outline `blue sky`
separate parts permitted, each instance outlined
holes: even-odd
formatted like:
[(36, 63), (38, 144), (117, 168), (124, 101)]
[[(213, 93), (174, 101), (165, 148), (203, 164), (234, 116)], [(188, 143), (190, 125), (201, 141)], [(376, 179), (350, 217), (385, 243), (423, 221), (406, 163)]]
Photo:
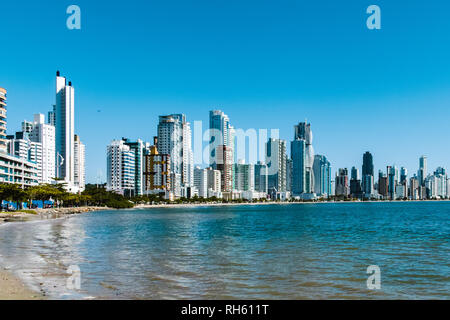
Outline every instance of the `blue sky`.
[[(307, 118), (312, 124), (315, 151), (328, 157), (334, 169), (341, 167), (361, 166), (363, 152), (373, 152), (376, 170), (394, 164), (407, 167), (410, 172), (417, 170), (419, 155), (428, 155), (430, 170), (442, 165), (450, 169), (449, 128), (450, 104), (450, 3), (446, 1), (325, 0), (321, 1), (212, 0), (116, 1), (43, 1), (8, 1), (2, 3), (0, 25), (2, 39), (0, 85), (8, 90), (8, 133), (20, 130), (20, 122), (38, 112), (46, 113), (54, 102), (54, 74), (58, 69), (73, 82), (76, 92), (76, 130), (86, 145), (87, 182), (95, 182), (100, 170), (105, 180), (105, 147), (112, 139), (125, 137), (151, 140), (156, 131), (158, 114), (185, 113), (189, 121), (202, 120), (207, 124), (209, 109), (220, 108), (229, 115), (236, 128), (279, 128), (282, 139), (292, 140), (294, 124)], [(367, 30), (365, 9), (372, 4), (381, 6), (382, 30)], [(72, 4), (80, 5), (82, 15), (82, 30), (66, 29), (66, 8)]]

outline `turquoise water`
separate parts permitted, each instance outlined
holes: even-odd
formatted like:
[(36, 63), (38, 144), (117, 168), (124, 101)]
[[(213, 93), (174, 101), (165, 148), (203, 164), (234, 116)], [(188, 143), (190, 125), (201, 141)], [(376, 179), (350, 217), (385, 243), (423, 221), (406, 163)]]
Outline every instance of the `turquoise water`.
[[(83, 298), (168, 299), (450, 299), (450, 202), (411, 202), (407, 203), (347, 203), (169, 208), (159, 208), (96, 212), (63, 219), (29, 223), (13, 223), (0, 227), (0, 264), (13, 270), (29, 284), (46, 292), (53, 298)], [(368, 276), (366, 270), (369, 265), (379, 265), (381, 272), (381, 290), (368, 290), (366, 283)], [(66, 269), (71, 265), (78, 265), (81, 270), (81, 290), (68, 290)]]

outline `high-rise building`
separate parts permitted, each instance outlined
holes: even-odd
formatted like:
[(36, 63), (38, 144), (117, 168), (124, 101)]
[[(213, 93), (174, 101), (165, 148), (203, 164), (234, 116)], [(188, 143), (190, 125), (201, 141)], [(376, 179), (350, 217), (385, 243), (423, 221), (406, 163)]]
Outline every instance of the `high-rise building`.
[(112, 191), (127, 196), (135, 196), (135, 155), (129, 146), (125, 144), (123, 140), (114, 140), (107, 148), (107, 190)]
[(6, 108), (7, 104), (7, 93), (6, 89), (0, 87), (0, 152), (6, 153), (7, 151), (6, 129), (7, 117), (7, 112)]
[[(164, 154), (169, 154), (171, 159), (171, 172), (179, 178), (176, 179), (181, 180), (179, 184), (174, 182), (173, 187), (177, 189), (178, 185), (188, 186), (193, 186), (193, 160), (191, 134), (190, 124), (186, 120), (186, 116), (183, 114), (172, 114), (159, 117), (158, 132), (158, 152)], [(180, 190), (174, 190), (175, 194), (181, 194)]]
[(417, 177), (417, 176), (414, 175), (410, 180), (409, 191), (409, 199), (414, 200), (418, 200), (419, 198), (419, 181)]
[[(230, 120), (228, 116), (220, 110), (213, 110), (209, 112), (210, 145), (210, 166), (214, 169), (218, 169), (217, 164), (217, 160), (218, 156), (217, 153), (218, 147), (222, 145), (227, 147), (226, 150), (231, 156), (231, 163), (234, 164), (235, 162), (235, 131), (234, 127), (230, 124)], [(231, 185), (232, 183), (231, 189), (234, 189), (236, 185), (235, 176), (235, 168), (232, 164), (230, 175)], [(222, 185), (224, 182), (222, 179)], [(225, 190), (221, 191), (229, 192)], [(223, 150), (222, 148), (219, 150)]]
[(350, 186), (350, 193), (352, 197), (358, 198), (362, 197), (363, 193), (361, 181), (359, 171), (356, 167), (352, 167), (351, 171)]
[(15, 133), (15, 135), (7, 135), (8, 147), (8, 153), (19, 158), (23, 160), (29, 161), (35, 164), (37, 169), (36, 176), (38, 183), (42, 183), (42, 165), (43, 155), (42, 144), (38, 142), (34, 142), (30, 140), (29, 133), (20, 131)]
[(254, 165), (252, 164), (245, 164), (245, 160), (239, 160), (239, 162), (235, 165), (236, 189), (239, 191), (254, 191), (255, 189), (254, 184), (255, 176), (254, 169)]
[[(210, 127), (211, 133), (210, 142), (215, 144), (216, 148), (219, 145), (223, 145), (234, 148), (234, 128), (230, 123), (230, 119), (225, 113), (220, 110), (212, 110), (209, 115)], [(213, 149), (211, 152), (212, 159), (211, 160), (211, 165), (214, 164), (214, 159), (215, 155), (214, 154), (215, 150)], [(216, 140), (219, 139), (219, 141)]]
[(366, 198), (371, 198), (374, 193), (374, 185), (375, 181), (374, 176), (374, 171), (373, 158), (372, 154), (368, 151), (366, 152), (365, 152), (363, 156), (362, 175), (362, 189), (363, 193)]
[(445, 169), (441, 167), (438, 167), (434, 173), (434, 174), (427, 177), (426, 180), (426, 186), (428, 190), (429, 194), (428, 197), (432, 199), (443, 199), (447, 197), (447, 175)]
[[(269, 192), (275, 191), (278, 192), (286, 192), (286, 142), (287, 141), (273, 138), (270, 138), (266, 144), (266, 161), (268, 169), (268, 188)], [(295, 172), (292, 174), (295, 175)]]
[(306, 182), (305, 174), (306, 150), (306, 144), (304, 139), (297, 139), (291, 142), (291, 155), (293, 162), (292, 167), (293, 165), (292, 176), (292, 192), (294, 196), (299, 196), (305, 192), (306, 186), (305, 188)]
[(56, 127), (56, 138), (55, 142), (57, 162), (57, 177), (64, 180), (67, 184), (70, 190), (74, 182), (74, 147), (75, 125), (74, 104), (75, 106), (75, 92), (71, 82), (66, 83), (66, 78), (61, 76), (59, 71), (57, 71), (56, 82), (56, 105), (55, 109)]
[[(80, 181), (75, 181), (75, 161), (79, 167), (80, 163), (84, 166), (84, 161), (80, 162), (79, 159), (75, 160), (75, 91), (70, 80), (67, 84), (66, 78), (61, 76), (59, 71), (57, 71), (56, 78), (56, 102), (51, 113), (49, 113), (49, 124), (55, 123), (55, 144), (56, 158), (55, 162), (56, 168), (56, 177), (65, 182), (66, 188), (69, 192), (78, 192), (82, 191), (84, 182), (79, 178)], [(77, 168), (78, 172), (84, 172), (85, 168)]]
[(194, 185), (194, 163), (192, 147), (191, 130), (190, 123), (184, 121), (183, 126), (183, 151), (182, 158), (182, 181), (185, 186), (190, 187)]
[(291, 192), (292, 192), (293, 178), (293, 160), (289, 158), (287, 158), (286, 161), (286, 191)]
[(254, 183), (255, 187), (255, 191), (260, 192), (268, 193), (268, 169), (266, 164), (260, 161), (259, 160), (255, 166), (255, 181)]
[(135, 141), (130, 140), (132, 139), (122, 138), (124, 144), (130, 147), (130, 150), (132, 150), (135, 156), (135, 179), (134, 177), (135, 183), (135, 189), (134, 193), (137, 195), (142, 195), (144, 192), (144, 173), (143, 175), (145, 165), (144, 161), (144, 156), (146, 152), (147, 144), (142, 141), (140, 138)]
[(362, 177), (363, 176), (367, 175), (371, 175), (374, 176), (374, 172), (373, 157), (371, 153), (367, 151), (363, 156)]
[(363, 191), (362, 189), (365, 198), (372, 198), (375, 192), (374, 185), (374, 177), (375, 176), (366, 174), (366, 175), (363, 176), (363, 181), (362, 186), (363, 184)]
[(52, 125), (52, 126), (56, 127), (56, 105), (53, 105), (52, 111), (49, 111), (48, 114), (48, 124)]
[(39, 171), (36, 163), (32, 162), (27, 159), (19, 157), (15, 155), (8, 155), (8, 141), (6, 133), (7, 123), (6, 103), (7, 99), (7, 91), (3, 88), (0, 87), (0, 183), (16, 183), (22, 185), (22, 187), (35, 185), (39, 183), (38, 176)]
[(336, 174), (335, 183), (335, 195), (338, 196), (342, 196), (347, 197), (349, 194), (348, 173), (348, 169), (346, 168), (339, 168), (337, 176)]
[(215, 196), (217, 197), (221, 197), (222, 188), (221, 176), (221, 172), (218, 170), (213, 169), (210, 167), (206, 169), (207, 171), (207, 182), (208, 198), (211, 197)]
[(170, 198), (170, 193), (172, 190), (172, 185), (171, 181), (172, 177), (171, 172), (171, 160), (169, 154), (163, 154), (159, 153), (157, 148), (158, 142), (158, 138), (154, 136), (154, 145), (149, 148), (149, 152), (145, 154), (144, 159), (144, 168), (143, 172), (144, 180), (144, 194), (158, 193), (163, 194), (166, 198)]
[(427, 157), (423, 155), (419, 159), (419, 163), (418, 178), (420, 186), (424, 186), (425, 184), (425, 179), (427, 176)]
[(216, 169), (220, 171), (221, 175), (221, 192), (232, 192), (233, 190), (233, 151), (232, 147), (227, 146), (223, 145), (219, 145), (216, 148), (215, 156), (216, 154), (216, 164), (215, 162)]
[(318, 196), (325, 197), (331, 196), (331, 167), (330, 163), (324, 155), (315, 155), (314, 160), (313, 170), (314, 174), (314, 191)]
[(202, 198), (208, 198), (208, 171), (207, 169), (203, 169), (198, 166), (194, 168), (194, 187), (197, 188), (198, 192), (198, 196)]
[(85, 145), (81, 141), (78, 135), (75, 135), (74, 140), (74, 185), (82, 192), (85, 188)]
[(395, 166), (387, 166), (388, 183), (389, 197), (391, 200), (395, 200), (396, 198), (396, 196), (395, 189), (398, 183), (398, 168)]
[[(294, 139), (291, 145), (291, 157), (293, 161), (293, 194), (295, 195), (299, 195), (299, 190), (297, 189), (301, 184), (303, 179), (303, 187), (300, 194), (314, 194), (314, 176), (313, 172), (314, 158), (314, 150), (312, 144), (313, 137), (311, 129), (311, 125), (306, 122), (300, 122), (299, 124), (294, 126)], [(298, 142), (300, 140), (304, 140), (304, 150)], [(292, 147), (294, 147), (296, 150), (293, 154)], [(299, 167), (299, 166), (303, 161), (303, 166)], [(294, 170), (294, 166), (298, 166), (296, 170)], [(300, 153), (304, 151), (304, 156)]]
[(408, 171), (405, 167), (401, 167), (400, 172), (400, 183), (405, 183), (403, 182), (407, 181)]
[(35, 114), (33, 122), (24, 121), (22, 124), (22, 131), (29, 133), (29, 138), (32, 142), (36, 142), (42, 144), (42, 158), (41, 175), (40, 173), (41, 181), (39, 182), (49, 184), (53, 182), (56, 176), (55, 155), (55, 127), (51, 125), (45, 123), (45, 116), (42, 114)]

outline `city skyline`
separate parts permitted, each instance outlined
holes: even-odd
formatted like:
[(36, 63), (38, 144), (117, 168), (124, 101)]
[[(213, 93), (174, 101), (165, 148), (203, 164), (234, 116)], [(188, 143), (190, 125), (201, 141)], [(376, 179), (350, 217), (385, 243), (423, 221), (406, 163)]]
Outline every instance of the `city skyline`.
[[(414, 173), (418, 168), (418, 159), (422, 154), (427, 155), (429, 168), (450, 167), (450, 151), (442, 146), (442, 140), (450, 134), (445, 120), (450, 116), (450, 70), (447, 60), (450, 50), (447, 40), (450, 34), (446, 14), (449, 3), (430, 4), (426, 7), (417, 3), (408, 3), (407, 11), (402, 4), (378, 1), (383, 13), (383, 28), (375, 33), (365, 27), (366, 6), (357, 1), (310, 3), (291, 3), (280, 4), (232, 1), (222, 5), (204, 1), (194, 4), (176, 1), (173, 6), (163, 3), (138, 3), (133, 1), (120, 8), (105, 1), (91, 2), (79, 1), (83, 17), (82, 30), (70, 32), (65, 25), (65, 4), (52, 5), (24, 1), (20, 3), (4, 3), (0, 27), (5, 31), (4, 40), (9, 48), (0, 53), (1, 61), (9, 61), (2, 66), (0, 85), (8, 90), (8, 135), (19, 130), (22, 122), (38, 112), (45, 113), (54, 104), (53, 74), (58, 68), (72, 80), (77, 91), (76, 128), (86, 146), (87, 182), (96, 183), (98, 172), (102, 171), (101, 182), (106, 180), (104, 148), (114, 138), (128, 137), (133, 140), (139, 138), (152, 141), (160, 114), (185, 113), (190, 121), (201, 120), (207, 128), (209, 110), (222, 109), (232, 120), (235, 128), (280, 128), (280, 139), (290, 141), (292, 126), (306, 118), (313, 124), (315, 153), (326, 155), (333, 168), (333, 177), (338, 168), (362, 167), (361, 154), (369, 150), (374, 156), (375, 173), (389, 165), (404, 166)], [(125, 45), (117, 48), (117, 35), (125, 39)], [(62, 55), (61, 47), (71, 47)], [(104, 15), (104, 7), (112, 8)], [(32, 50), (38, 44), (41, 50)]]
[[(373, 165), (372, 169), (376, 174), (379, 170), (386, 171), (386, 166), (395, 166), (399, 168), (403, 168), (408, 169), (413, 174), (411, 175), (417, 174), (419, 169), (420, 169), (420, 165), (422, 157), (424, 157), (428, 160), (429, 158), (433, 158), (428, 155), (421, 154), (417, 160), (416, 158), (417, 166), (416, 164), (417, 170), (415, 170), (415, 167), (408, 167), (400, 163), (402, 162), (398, 162), (394, 161), (393, 163), (384, 162), (380, 167)], [(351, 160), (347, 160), (348, 165), (340, 166), (332, 165), (335, 163), (331, 159), (331, 180), (339, 173), (339, 169), (344, 168), (349, 170), (353, 167), (359, 168), (363, 168), (364, 164), (363, 158), (357, 160), (355, 159), (352, 163)], [(287, 142), (286, 147), (286, 153), (289, 159), (291, 154), (292, 147), (290, 142), (294, 142), (288, 138), (290, 137), (284, 137), (280, 135), (279, 139)], [(153, 135), (151, 139), (144, 139), (143, 137), (129, 138), (129, 140), (138, 140), (142, 142), (145, 141), (152, 141), (153, 137), (158, 136), (158, 122), (156, 122), (155, 125), (156, 129), (155, 135)], [(98, 182), (104, 183), (106, 180), (106, 174), (107, 170), (103, 170), (104, 174), (103, 175), (104, 179), (100, 181), (98, 179), (98, 174), (95, 178), (98, 180), (92, 180), (92, 176), (90, 181), (86, 177), (86, 183), (100, 183)], [(188, 127), (191, 121), (185, 120), (189, 118), (185, 113), (179, 112), (179, 113), (168, 115), (169, 116), (183, 116), (185, 119), (182, 121), (187, 121)], [(213, 111), (218, 111), (223, 113), (227, 119), (227, 123), (232, 122), (228, 116), (223, 110), (209, 110), (208, 112), (210, 116)], [(201, 165), (202, 167), (206, 167), (211, 164), (204, 161), (201, 163), (193, 163), (194, 166)], [(7, 134), (12, 134), (10, 127), (11, 127), (11, 122), (9, 119), (8, 123)], [(53, 120), (50, 119), (52, 111), (50, 111), (47, 117), (47, 121), (44, 123), (49, 123)], [(236, 163), (241, 160), (236, 158), (236, 150), (233, 150), (233, 157)], [(204, 125), (206, 121), (202, 121), (202, 125), (203, 131), (201, 135), (203, 135), (207, 129)], [(447, 168), (446, 164), (438, 164), (434, 168), (438, 168), (442, 167)], [(119, 137), (112, 136), (108, 143), (112, 141), (120, 139)], [(297, 130), (298, 124), (295, 123), (291, 125), (294, 130)], [(25, 119), (21, 124), (21, 128), (23, 129), (24, 124), (29, 122)], [(203, 141), (203, 148), (208, 145), (208, 141)], [(429, 173), (434, 171), (436, 169), (432, 169), (434, 166), (430, 166), (431, 169), (427, 172)], [(162, 117), (166, 116), (157, 115), (160, 122)], [(282, 130), (278, 128), (270, 128), (273, 129), (277, 129), (281, 132)], [(411, 158), (404, 162), (411, 162)], [(242, 129), (240, 128), (236, 128), (230, 127), (234, 130), (237, 129)], [(366, 150), (365, 153), (370, 152), (370, 150)], [(11, 118), (9, 113), (7, 118)], [(190, 129), (189, 130), (189, 136), (191, 136)], [(377, 162), (373, 159), (372, 159), (373, 163)], [(378, 163), (383, 163), (381, 159)], [(36, 116), (41, 110), (37, 111)], [(328, 158), (326, 152), (323, 152), (327, 157)], [(211, 126), (211, 118), (209, 122)], [(73, 84), (69, 81), (70, 85)], [(8, 101), (9, 99), (9, 93), (8, 95)], [(245, 128), (244, 131), (249, 128)], [(197, 121), (196, 119), (192, 122)], [(191, 142), (192, 140), (194, 138), (191, 138)], [(376, 154), (374, 158), (376, 159)], [(431, 162), (436, 162), (435, 160)], [(191, 174), (193, 174), (193, 170), (192, 172)], [(194, 143), (191, 144), (194, 145)], [(256, 163), (251, 164), (257, 164)], [(58, 79), (59, 75), (57, 78)], [(373, 152), (372, 155), (373, 157)], [(314, 158), (314, 153), (313, 156)], [(410, 177), (412, 176), (407, 176)]]

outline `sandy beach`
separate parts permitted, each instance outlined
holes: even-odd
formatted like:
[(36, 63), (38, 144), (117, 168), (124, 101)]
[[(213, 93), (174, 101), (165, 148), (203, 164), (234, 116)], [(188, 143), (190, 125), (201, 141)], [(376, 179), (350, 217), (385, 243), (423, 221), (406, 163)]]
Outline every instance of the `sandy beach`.
[(2, 268), (0, 271), (0, 300), (42, 300), (46, 298), (42, 293), (36, 292), (26, 287), (22, 281), (17, 278), (7, 271)]
[[(34, 210), (35, 214), (20, 212), (0, 212), (0, 225), (10, 222), (21, 222), (41, 220), (62, 218), (93, 211), (106, 210), (110, 208), (98, 207), (82, 207), (78, 208), (60, 208), (38, 209)], [(21, 280), (14, 276), (11, 272), (0, 267), (0, 300), (39, 300), (46, 299), (44, 292), (36, 292), (27, 287)]]
[(38, 209), (32, 210), (36, 213), (14, 212), (0, 212), (0, 225), (7, 222), (22, 222), (38, 220), (55, 219), (62, 218), (78, 214), (95, 211), (104, 210), (111, 210), (110, 208), (102, 207), (75, 207), (73, 208), (56, 208)]

